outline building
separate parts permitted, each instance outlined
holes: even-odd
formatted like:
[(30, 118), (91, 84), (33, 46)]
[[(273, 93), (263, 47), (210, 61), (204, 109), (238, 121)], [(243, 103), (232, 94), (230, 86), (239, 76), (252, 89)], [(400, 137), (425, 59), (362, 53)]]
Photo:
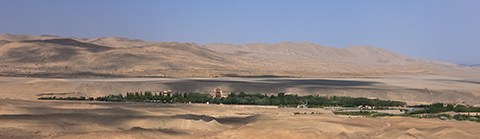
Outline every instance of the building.
[(223, 95), (223, 91), (222, 93), (221, 87), (217, 86), (214, 90), (216, 99), (217, 98), (221, 98)]
[(171, 92), (170, 88), (169, 90), (166, 90), (162, 92), (163, 96), (166, 97), (168, 96), (169, 98), (169, 95)]
[(308, 108), (308, 104), (300, 104), (296, 106), (298, 107), (296, 108)]

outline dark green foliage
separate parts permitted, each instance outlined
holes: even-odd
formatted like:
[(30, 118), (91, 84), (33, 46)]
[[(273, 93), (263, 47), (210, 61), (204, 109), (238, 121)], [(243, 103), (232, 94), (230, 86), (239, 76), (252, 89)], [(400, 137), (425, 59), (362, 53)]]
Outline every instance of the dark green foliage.
[(123, 97), (120, 93), (119, 95), (110, 95), (103, 97), (98, 97), (94, 100), (101, 101), (123, 101)]
[(452, 117), (448, 114), (426, 114), (428, 115), (423, 115), (418, 118), (439, 118), (443, 117), (447, 119), (450, 119)]
[(308, 105), (308, 108), (324, 108), (326, 106), (320, 105)]
[(408, 113), (410, 114), (414, 114), (431, 113), (437, 113), (450, 111), (461, 112), (480, 112), (480, 107), (467, 107), (463, 105), (458, 105), (455, 107), (451, 104), (449, 104), (446, 106), (445, 107), (443, 103), (433, 103), (435, 104), (425, 105), (418, 105), (415, 107), (422, 107), (425, 109), (423, 110), (416, 110)]
[(398, 116), (411, 117), (415, 117), (420, 118), (420, 117), (409, 114), (397, 114), (383, 113), (376, 113), (372, 114), (372, 117), (385, 116)]
[(480, 122), (480, 116), (476, 115), (477, 116), (473, 116), (461, 114), (456, 114), (458, 115), (454, 115), (453, 118), (454, 119), (462, 121), (464, 120), (475, 121)]
[[(422, 107), (426, 109), (422, 110), (417, 110), (413, 111), (403, 114), (398, 115), (396, 114), (381, 113), (373, 114), (372, 117), (383, 116), (405, 116), (421, 118), (436, 118), (444, 120), (450, 119), (454, 119), (462, 121), (463, 120), (475, 121), (480, 122), (480, 116), (478, 115), (472, 116), (474, 115), (467, 114), (469, 115), (459, 114), (453, 116), (453, 117), (448, 114), (435, 114), (433, 113), (438, 113), (450, 111), (461, 112), (478, 112), (480, 108), (478, 107), (468, 107), (461, 105), (457, 105), (455, 108), (453, 105), (449, 104), (445, 106), (441, 103), (434, 103), (436, 104), (426, 105), (418, 105), (415, 107)], [(420, 116), (415, 116), (415, 114), (423, 114)]]
[(385, 113), (376, 113), (372, 115), (372, 117), (385, 116), (395, 116), (395, 114)]
[[(195, 103), (208, 103), (221, 104), (219, 103), (228, 104), (257, 105), (273, 105), (281, 107), (296, 107), (300, 104), (308, 104), (308, 108), (322, 108), (326, 106), (341, 106), (354, 107), (363, 105), (367, 105), (380, 107), (395, 106), (405, 106), (406, 102), (396, 101), (387, 101), (375, 99), (359, 98), (355, 98), (344, 96), (322, 96), (316, 95), (300, 96), (293, 94), (278, 93), (278, 96), (273, 95), (269, 96), (265, 94), (247, 94), (241, 91), (238, 95), (234, 92), (230, 93), (227, 98), (213, 98), (210, 94), (204, 93), (183, 93), (169, 93), (171, 92), (156, 94), (158, 93), (146, 92), (127, 92), (125, 96), (121, 94), (117, 95), (111, 95), (94, 98), (98, 101), (116, 101), (139, 102), (154, 102), (173, 103), (175, 102), (186, 103), (190, 102)], [(62, 98), (69, 100), (87, 100), (86, 98)], [(38, 98), (41, 99), (63, 99), (61, 98)], [(93, 100), (93, 98), (87, 98), (89, 100)]]
[(60, 98), (52, 97), (42, 97), (37, 99), (40, 100), (93, 100), (93, 98), (86, 98), (82, 96), (83, 97), (69, 97), (65, 98), (59, 97)]
[(355, 98), (344, 96), (330, 96), (332, 97), (315, 95), (302, 96), (294, 95), (290, 94), (280, 93), (276, 96), (272, 94), (269, 98), (267, 95), (257, 94), (248, 94), (241, 92), (238, 96), (233, 92), (221, 103), (228, 104), (234, 104), (257, 105), (277, 105), (281, 107), (295, 107), (300, 104), (304, 104), (307, 103), (309, 108), (322, 108), (326, 106), (345, 106), (354, 107), (362, 105), (379, 106), (383, 107), (390, 106), (405, 106), (406, 104), (405, 102), (397, 101), (387, 101), (375, 99), (359, 98)]
[(212, 101), (212, 96), (210, 94), (204, 93), (189, 93), (187, 97), (186, 96), (186, 101), (194, 103), (205, 103), (211, 101)]
[(455, 112), (480, 112), (480, 107), (467, 107), (463, 105), (457, 105), (454, 109)]
[(356, 107), (356, 106), (351, 104), (347, 104), (342, 107)]
[(356, 111), (354, 112), (333, 112), (334, 114), (339, 115), (358, 115), (367, 116), (371, 116), (373, 114), (378, 113), (374, 111)]
[(427, 113), (426, 110), (414, 110), (416, 111), (411, 111), (406, 114), (420, 114)]
[(425, 109), (427, 112), (428, 113), (438, 113), (442, 112), (451, 111), (454, 109), (449, 109), (452, 107), (445, 107), (444, 108), (443, 103), (435, 103), (433, 104), (432, 104), (426, 107)]

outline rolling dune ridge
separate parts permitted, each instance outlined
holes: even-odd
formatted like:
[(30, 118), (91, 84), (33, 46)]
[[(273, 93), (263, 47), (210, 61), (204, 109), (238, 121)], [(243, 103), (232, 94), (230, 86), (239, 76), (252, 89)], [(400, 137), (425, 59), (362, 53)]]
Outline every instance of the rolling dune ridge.
[(164, 42), (159, 43), (118, 37), (106, 37), (93, 39), (45, 35), (39, 36), (2, 34), (0, 41), (0, 138), (12, 139), (37, 138), (57, 139), (62, 138), (117, 138), (121, 139), (182, 138), (205, 138), (209, 139), (230, 138), (383, 138), (405, 139), (416, 138), (480, 138), (480, 126), (479, 122), (402, 117), (396, 116), (388, 117), (365, 118), (361, 116), (336, 115), (330, 110), (311, 108), (306, 109), (294, 108), (280, 108), (273, 106), (174, 103), (148, 103), (85, 101), (36, 100), (40, 97), (98, 97), (107, 95), (149, 91), (158, 92), (169, 90), (173, 92), (197, 92), (212, 93), (215, 87), (220, 86), (226, 95), (231, 92), (259, 93), (273, 96), (281, 92), (288, 94), (362, 97), (386, 100), (405, 101), (410, 105), (438, 103), (459, 104), (471, 106), (480, 106), (480, 67), (467, 67), (445, 62), (407, 57), (387, 50), (371, 46), (355, 46), (339, 49), (306, 42), (299, 43), (285, 42), (274, 44), (257, 43), (240, 45), (215, 43), (202, 45), (194, 43)]
[(166, 42), (158, 43), (114, 37), (93, 39), (65, 38), (46, 35), (40, 36), (3, 34), (0, 38), (0, 75), (11, 77), (64, 77), (68, 78), (87, 77), (260, 77), (264, 76), (271, 77), (365, 77), (427, 75), (443, 75), (458, 76), (470, 74), (479, 75), (478, 67), (466, 67), (444, 62), (412, 58), (379, 48), (370, 46), (350, 47), (341, 49), (302, 42), (303, 43), (284, 42), (272, 45), (259, 43), (242, 45), (222, 44), (212, 44), (200, 45), (193, 43)]

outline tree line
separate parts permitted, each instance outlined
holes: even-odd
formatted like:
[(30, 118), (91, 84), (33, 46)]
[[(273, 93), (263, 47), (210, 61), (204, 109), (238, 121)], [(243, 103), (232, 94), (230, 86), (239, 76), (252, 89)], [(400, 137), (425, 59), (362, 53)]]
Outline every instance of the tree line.
[(295, 107), (301, 104), (308, 104), (308, 107), (313, 108), (318, 108), (328, 106), (339, 106), (345, 107), (370, 106), (382, 107), (395, 106), (406, 106), (406, 103), (401, 101), (382, 100), (376, 99), (371, 99), (360, 97), (357, 98), (345, 96), (327, 96), (315, 95), (299, 96), (296, 94), (291, 94), (279, 93), (276, 95), (258, 94), (247, 94), (243, 92), (238, 93), (232, 92), (226, 97), (218, 98), (214, 98), (211, 94), (205, 93), (198, 93), (194, 92), (188, 93), (172, 93), (158, 94), (147, 91), (145, 92), (127, 92), (125, 96), (121, 94), (115, 95), (111, 94), (106, 96), (98, 97), (94, 99), (82, 97), (78, 98), (73, 97), (63, 98), (48, 97), (37, 98), (40, 100), (50, 99), (63, 100), (85, 100), (108, 101), (138, 102), (176, 103), (199, 103), (230, 104), (253, 105), (273, 105), (283, 107)]
[[(343, 112), (334, 112), (334, 114), (347, 115), (359, 115), (375, 117), (382, 116), (403, 116), (407, 117), (426, 118), (436, 118), (444, 120), (451, 119), (459, 120), (460, 121), (464, 120), (475, 121), (480, 122), (480, 115), (478, 115), (478, 112), (480, 112), (480, 107), (468, 107), (463, 105), (459, 105), (455, 106), (453, 104), (449, 104), (445, 105), (442, 103), (433, 103), (435, 104), (423, 105), (419, 105), (411, 106), (409, 107), (425, 108), (422, 110), (412, 110), (414, 111), (406, 110), (399, 110), (406, 112), (402, 114), (380, 113), (379, 113), (372, 111), (365, 111)], [(447, 111), (462, 112), (468, 112), (468, 114), (467, 115), (463, 114), (457, 114), (453, 116), (441, 112), (449, 112)]]
[(435, 104), (425, 105), (417, 105), (412, 107), (422, 107), (425, 109), (423, 110), (416, 110), (411, 112), (407, 112), (410, 114), (414, 114), (429, 113), (436, 113), (452, 111), (457, 112), (480, 112), (480, 107), (468, 107), (463, 105), (459, 105), (455, 106), (453, 104), (449, 104), (445, 105), (442, 103), (433, 103)]

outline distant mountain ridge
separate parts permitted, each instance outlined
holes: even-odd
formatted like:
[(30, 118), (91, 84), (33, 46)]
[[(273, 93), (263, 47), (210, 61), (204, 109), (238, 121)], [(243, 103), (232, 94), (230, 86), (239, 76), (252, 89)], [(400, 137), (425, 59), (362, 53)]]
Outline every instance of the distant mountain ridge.
[(38, 36), (32, 35), (18, 34), (14, 35), (6, 33), (7, 34), (4, 34), (0, 35), (0, 40), (11, 41), (20, 41), (35, 40), (39, 40), (56, 39), (61, 39), (64, 37), (49, 35), (44, 35)]
[(151, 42), (134, 39), (134, 40), (126, 38), (118, 37), (105, 37), (93, 39), (81, 38), (76, 38), (72, 37), (70, 38), (81, 42), (89, 43), (106, 46), (113, 47), (130, 47), (145, 46), (150, 45), (155, 43), (156, 42)]
[(200, 45), (193, 43), (164, 42), (159, 43), (115, 37), (105, 37), (93, 39), (72, 37), (66, 38), (49, 35), (36, 36), (32, 35), (21, 35), (2, 34), (0, 38), (0, 75), (5, 76), (73, 77), (106, 76), (152, 76), (175, 77), (196, 77), (231, 76), (235, 77), (248, 76), (257, 77), (262, 76), (277, 77), (373, 77), (391, 75), (433, 75), (444, 74), (454, 71), (475, 71), (479, 68), (465, 67), (450, 63), (425, 59), (411, 58), (383, 49), (371, 46), (353, 46), (339, 49), (306, 42), (299, 43), (285, 42), (274, 44), (257, 43), (241, 45), (237, 45), (221, 43), (215, 43)]
[(458, 65), (463, 66), (476, 67), (480, 67), (480, 63), (455, 63)]
[[(135, 39), (131, 39), (119, 37), (105, 37), (93, 39), (85, 38), (70, 37), (67, 39), (72, 39), (81, 42), (94, 44), (103, 46), (114, 47), (127, 47), (144, 46), (154, 44), (155, 42), (142, 41), (142, 40)], [(60, 39), (66, 39), (60, 36), (46, 35), (37, 36), (33, 35), (17, 34), (15, 35), (7, 34), (4, 34), (0, 35), (0, 40), (9, 41), (20, 41), (39, 40)]]
[(236, 45), (216, 43), (203, 45), (203, 47), (225, 54), (238, 56), (262, 58), (272, 59), (285, 57), (289, 58), (294, 57), (298, 57), (315, 59), (329, 61), (354, 63), (358, 64), (381, 65), (405, 65), (414, 64), (421, 59), (411, 58), (380, 48), (371, 46), (352, 46), (340, 49), (332, 47), (328, 47), (312, 43), (302, 42), (303, 43), (285, 42), (270, 45), (261, 43), (246, 44), (244, 45)]

